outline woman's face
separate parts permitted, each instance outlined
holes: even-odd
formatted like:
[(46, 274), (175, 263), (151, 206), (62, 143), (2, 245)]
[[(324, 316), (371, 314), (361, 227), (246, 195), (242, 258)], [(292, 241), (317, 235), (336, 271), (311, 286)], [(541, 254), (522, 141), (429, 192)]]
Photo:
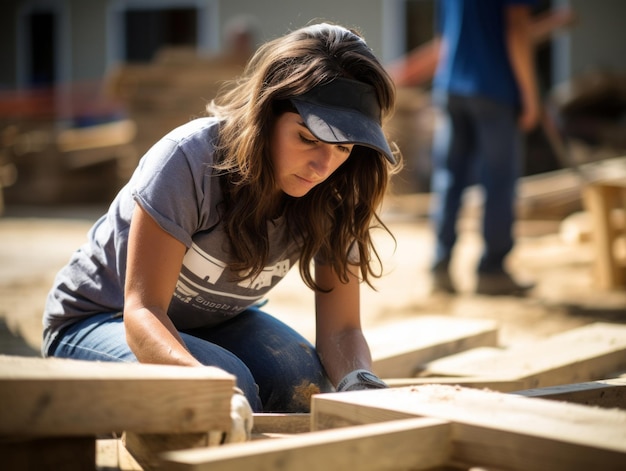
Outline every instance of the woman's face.
[(271, 156), (274, 167), (275, 178), (280, 190), (293, 197), (300, 197), (306, 195), (312, 188), (325, 180), (342, 164), (347, 160), (353, 148), (353, 144), (330, 144), (317, 140), (303, 122), (299, 114), (291, 112), (285, 112), (276, 121), (271, 138), (270, 145)]

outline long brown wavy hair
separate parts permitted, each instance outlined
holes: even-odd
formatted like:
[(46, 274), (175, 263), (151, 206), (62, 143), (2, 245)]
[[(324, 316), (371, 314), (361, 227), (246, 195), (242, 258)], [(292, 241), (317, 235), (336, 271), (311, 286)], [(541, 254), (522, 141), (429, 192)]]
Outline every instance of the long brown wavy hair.
[[(378, 151), (362, 146), (355, 146), (346, 162), (326, 180), (312, 189), (304, 197), (294, 198), (277, 191), (270, 151), (270, 139), (272, 127), (290, 99), (338, 77), (350, 78), (370, 84), (376, 89), (384, 123), (390, 116), (395, 106), (395, 88), (391, 79), (360, 35), (355, 31), (340, 26), (324, 23), (305, 27), (262, 45), (250, 60), (242, 76), (207, 106), (207, 111), (222, 120), (219, 139), (217, 169), (221, 175), (224, 198), (222, 216), (236, 262), (230, 265), (234, 271), (246, 274), (244, 278), (253, 278), (265, 268), (269, 250), (267, 222), (279, 215), (285, 216), (290, 233), (302, 247), (299, 262), (300, 276), (311, 289), (326, 291), (330, 288), (316, 285), (311, 269), (311, 262), (315, 258), (331, 265), (342, 282), (347, 282), (351, 266), (358, 265), (359, 278), (371, 285), (371, 277), (381, 277), (382, 263), (371, 238), (370, 229), (377, 225), (389, 232), (376, 213), (386, 192), (389, 177), (395, 168)], [(359, 257), (351, 257), (350, 253), (356, 251)]]

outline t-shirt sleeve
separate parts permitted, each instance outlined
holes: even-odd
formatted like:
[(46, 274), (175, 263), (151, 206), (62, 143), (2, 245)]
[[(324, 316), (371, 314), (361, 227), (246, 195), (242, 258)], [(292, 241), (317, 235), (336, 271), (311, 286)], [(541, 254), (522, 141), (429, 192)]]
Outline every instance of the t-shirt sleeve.
[(149, 150), (142, 160), (139, 171), (134, 177), (131, 190), (133, 198), (164, 230), (183, 243), (186, 247), (190, 247), (192, 242), (192, 235), (199, 230), (201, 209), (204, 203), (205, 189), (203, 185), (208, 179), (198, 172), (210, 172), (207, 164), (204, 169), (195, 167), (177, 141), (164, 138)]

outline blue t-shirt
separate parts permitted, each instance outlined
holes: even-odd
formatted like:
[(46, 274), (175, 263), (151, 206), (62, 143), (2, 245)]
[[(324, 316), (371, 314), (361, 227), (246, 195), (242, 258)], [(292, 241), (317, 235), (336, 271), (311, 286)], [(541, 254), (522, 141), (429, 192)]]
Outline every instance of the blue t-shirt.
[(440, 61), (433, 83), (435, 91), (467, 96), (481, 96), (515, 106), (519, 104), (519, 93), (516, 81), (508, 56), (505, 33), (505, 8), (516, 4), (533, 6), (535, 0), (439, 0), (437, 7), (437, 27), (445, 48), (445, 52)]

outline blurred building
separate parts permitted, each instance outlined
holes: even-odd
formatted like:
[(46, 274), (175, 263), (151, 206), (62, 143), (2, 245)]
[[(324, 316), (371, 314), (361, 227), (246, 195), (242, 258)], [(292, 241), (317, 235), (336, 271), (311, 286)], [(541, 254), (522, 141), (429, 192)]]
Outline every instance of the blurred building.
[[(236, 73), (245, 57), (245, 49), (314, 21), (325, 20), (360, 29), (376, 54), (387, 63), (433, 37), (433, 0), (319, 0), (313, 1), (277, 0), (3, 0), (0, 9), (0, 185), (10, 201), (45, 202), (107, 200), (124, 180), (138, 158), (163, 131), (201, 113), (221, 81)], [(579, 18), (575, 26), (553, 36), (539, 52), (541, 80), (546, 92), (578, 75), (597, 70), (625, 71), (626, 65), (626, 33), (622, 23), (626, 13), (626, 2), (619, 0), (558, 0), (539, 2), (542, 10), (570, 6)], [(426, 174), (430, 116), (420, 113), (428, 107), (428, 87), (402, 91), (396, 121), (391, 128), (408, 158), (408, 170), (418, 174)], [(419, 175), (406, 177), (406, 191), (420, 189)]]
[[(318, 19), (333, 21), (361, 29), (374, 51), (384, 60), (391, 60), (432, 35), (432, 0), (318, 0), (314, 2), (289, 0), (3, 0), (0, 10), (0, 49), (2, 60), (0, 71), (0, 89), (22, 88), (54, 82), (82, 81), (101, 77), (112, 67), (121, 62), (134, 61), (149, 61), (163, 45), (193, 46), (206, 53), (220, 52), (224, 45), (224, 31), (231, 19), (245, 15), (257, 20), (259, 31), (258, 41), (266, 40)], [(597, 0), (593, 2), (582, 0), (539, 1), (543, 8), (570, 6), (579, 16), (579, 25), (553, 40), (552, 80), (556, 83), (595, 67), (623, 68), (626, 55), (626, 34), (622, 25), (626, 12), (626, 3), (620, 0)]]

